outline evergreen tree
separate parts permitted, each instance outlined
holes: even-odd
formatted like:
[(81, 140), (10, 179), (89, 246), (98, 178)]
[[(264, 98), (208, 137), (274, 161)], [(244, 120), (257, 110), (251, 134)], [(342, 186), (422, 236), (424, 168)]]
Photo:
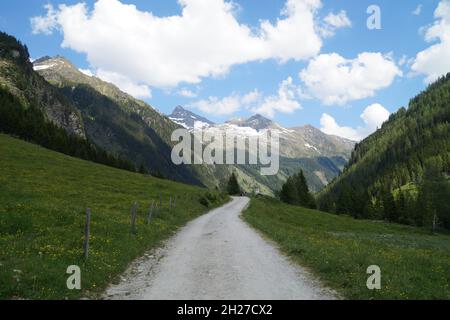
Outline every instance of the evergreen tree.
[(286, 182), (283, 186), (280, 192), (280, 197), (281, 201), (289, 204), (302, 206), (308, 208), (316, 209), (316, 203), (313, 195), (310, 192), (302, 169), (298, 174), (288, 178)]
[(310, 192), (307, 183), (306, 179), (304, 175), (303, 170), (301, 170), (294, 178), (297, 191), (297, 200), (299, 205), (302, 206), (315, 209), (316, 205), (315, 200), (313, 196)]
[(396, 222), (398, 221), (398, 217), (396, 205), (394, 197), (392, 193), (389, 189), (385, 189), (383, 193), (383, 199), (382, 197), (384, 212), (384, 218), (388, 221), (392, 222)]
[(450, 206), (449, 202), (450, 196), (450, 185), (442, 172), (439, 162), (432, 162), (426, 167), (423, 181), (419, 188), (418, 203), (419, 211), (421, 215), (422, 222), (425, 227), (430, 229), (434, 232), (438, 226), (442, 225), (443, 227), (450, 228)]
[(286, 182), (282, 187), (282, 189), (280, 192), (280, 200), (284, 202), (289, 204), (296, 205), (299, 203), (298, 192), (295, 181), (294, 177), (289, 177)]
[(234, 172), (233, 172), (228, 182), (227, 189), (229, 195), (239, 195), (241, 194), (241, 190), (236, 176)]

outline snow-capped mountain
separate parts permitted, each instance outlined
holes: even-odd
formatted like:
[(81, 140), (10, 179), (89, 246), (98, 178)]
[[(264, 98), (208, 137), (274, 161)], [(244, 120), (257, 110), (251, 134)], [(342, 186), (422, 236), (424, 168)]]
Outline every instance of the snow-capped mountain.
[(191, 130), (194, 129), (194, 125), (204, 128), (210, 127), (215, 125), (215, 123), (207, 119), (185, 109), (181, 106), (177, 106), (174, 110), (171, 115), (167, 117), (177, 124), (182, 126), (187, 129)]
[(331, 136), (310, 125), (293, 128), (285, 128), (275, 122), (260, 115), (255, 115), (247, 119), (233, 119), (221, 124), (216, 124), (212, 121), (185, 109), (179, 105), (168, 118), (193, 132), (201, 130), (212, 135), (218, 134), (246, 137), (264, 134), (268, 131), (277, 131), (280, 137), (280, 171), (276, 176), (269, 178), (260, 176), (259, 170), (245, 165), (234, 165), (230, 170), (238, 172), (240, 183), (244, 185), (244, 190), (251, 190), (256, 186), (263, 189), (268, 194), (279, 189), (287, 177), (303, 169), (312, 190), (319, 191), (338, 175), (348, 160), (354, 147), (355, 142), (335, 136)]
[(221, 124), (217, 124), (182, 107), (178, 106), (169, 117), (173, 121), (192, 131), (199, 129), (217, 132), (217, 131), (226, 132), (230, 134), (244, 136), (251, 136), (261, 134), (267, 130), (279, 132), (280, 138), (280, 152), (282, 156), (289, 158), (314, 157), (341, 157), (347, 160), (353, 149), (355, 142), (335, 136), (328, 135), (313, 126), (307, 125), (302, 127), (290, 128), (285, 128), (272, 120), (258, 114), (246, 119), (233, 119)]
[(254, 129), (258, 131), (262, 130), (275, 129), (284, 129), (271, 120), (264, 117), (258, 114), (246, 119), (235, 119), (227, 121), (226, 124), (237, 125), (235, 126), (242, 127), (248, 127)]

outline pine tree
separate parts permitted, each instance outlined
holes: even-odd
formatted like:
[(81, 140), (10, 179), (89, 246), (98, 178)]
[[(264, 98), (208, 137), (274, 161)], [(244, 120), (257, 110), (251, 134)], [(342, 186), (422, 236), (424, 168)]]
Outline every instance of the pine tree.
[(303, 206), (309, 208), (316, 208), (316, 205), (315, 200), (312, 194), (310, 193), (305, 176), (304, 175), (303, 170), (302, 170), (295, 176), (294, 176), (297, 192), (298, 205)]
[(234, 172), (233, 172), (228, 182), (227, 190), (229, 195), (239, 195), (241, 194), (241, 190), (236, 176)]
[(308, 208), (316, 209), (316, 203), (313, 195), (310, 192), (302, 169), (299, 173), (289, 178), (283, 186), (280, 192), (280, 200), (284, 202), (289, 204), (302, 206)]
[(438, 226), (438, 224), (442, 224), (442, 226), (448, 228), (450, 225), (450, 205), (448, 199), (450, 199), (450, 185), (442, 172), (441, 164), (437, 161), (433, 161), (426, 166), (424, 177), (422, 184), (420, 185), (418, 199), (418, 209), (421, 214), (422, 222), (424, 226), (434, 232)]
[(299, 203), (298, 192), (295, 181), (294, 177), (289, 177), (286, 182), (283, 186), (281, 191), (280, 192), (280, 200), (284, 202), (289, 204), (296, 205)]
[(396, 207), (395, 200), (392, 193), (389, 189), (385, 189), (383, 194), (382, 197), (384, 212), (384, 218), (389, 221), (392, 222), (397, 222), (398, 220), (397, 208)]

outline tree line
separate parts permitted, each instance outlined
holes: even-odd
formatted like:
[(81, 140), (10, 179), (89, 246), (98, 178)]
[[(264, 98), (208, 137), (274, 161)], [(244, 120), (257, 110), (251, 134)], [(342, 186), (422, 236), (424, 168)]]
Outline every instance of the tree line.
[(448, 205), (450, 194), (448, 177), (450, 172), (450, 73), (429, 86), (426, 90), (410, 101), (408, 109), (402, 108), (390, 117), (388, 121), (376, 132), (357, 145), (344, 172), (319, 194), (318, 201), (321, 210), (339, 214), (349, 214), (356, 218), (379, 219), (406, 224), (434, 228), (438, 227), (450, 229), (450, 209)]
[(24, 108), (16, 97), (3, 88), (0, 88), (0, 132), (14, 136), (19, 138), (42, 146), (48, 149), (63, 153), (67, 155), (94, 162), (117, 168), (135, 172), (136, 168), (134, 164), (128, 160), (111, 154), (99, 148), (87, 140), (69, 133), (52, 122), (47, 120), (41, 110), (34, 106)]

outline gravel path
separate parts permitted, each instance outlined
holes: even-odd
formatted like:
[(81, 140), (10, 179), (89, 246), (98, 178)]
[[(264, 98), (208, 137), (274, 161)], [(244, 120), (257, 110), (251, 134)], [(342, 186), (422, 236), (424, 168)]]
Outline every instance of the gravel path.
[(203, 300), (207, 299), (222, 300), (248, 300), (285, 299), (289, 300), (314, 299), (333, 299), (337, 296), (332, 291), (322, 287), (307, 271), (290, 262), (288, 258), (281, 254), (274, 244), (264, 239), (240, 218), (240, 214), (249, 202), (249, 198), (239, 197), (222, 207), (192, 221), (170, 240), (164, 247), (146, 255), (135, 262), (123, 276), (120, 284), (111, 286), (105, 293), (105, 299), (185, 300)]

